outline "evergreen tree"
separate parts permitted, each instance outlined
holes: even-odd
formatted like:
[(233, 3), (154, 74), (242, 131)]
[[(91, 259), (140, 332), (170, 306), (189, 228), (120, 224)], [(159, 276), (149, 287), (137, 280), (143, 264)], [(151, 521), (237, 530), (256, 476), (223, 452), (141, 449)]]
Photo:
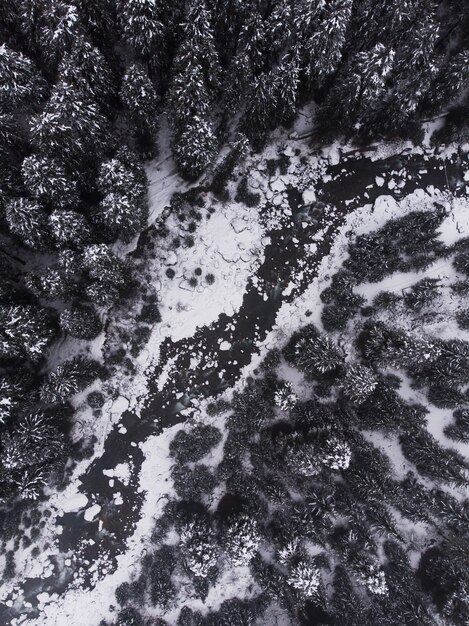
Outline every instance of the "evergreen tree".
[(145, 227), (148, 215), (148, 209), (146, 195), (146, 187), (143, 183), (144, 175), (141, 165), (136, 162), (130, 154), (122, 153), (121, 160), (117, 158), (104, 162), (101, 166), (97, 182), (98, 187), (105, 197), (99, 204), (96, 218), (98, 222), (104, 225), (112, 238), (120, 237), (126, 241), (130, 240), (135, 234)]
[(74, 39), (73, 44), (69, 52), (65, 53), (59, 65), (58, 71), (61, 80), (75, 88), (80, 93), (85, 94), (98, 103), (105, 104), (110, 102), (115, 93), (114, 78), (108, 64), (100, 50), (92, 45), (89, 40), (80, 35)]
[(59, 365), (52, 371), (48, 373), (40, 388), (40, 392), (41, 400), (47, 404), (59, 404), (64, 402), (72, 396), (88, 387), (100, 374), (100, 368), (97, 362), (81, 357), (77, 357), (60, 365)]
[(321, 582), (321, 578), (320, 571), (312, 564), (305, 561), (301, 561), (293, 566), (287, 580), (288, 584), (298, 591), (304, 596), (308, 598), (314, 597), (318, 594)]
[(204, 172), (210, 163), (214, 160), (217, 147), (216, 139), (212, 129), (210, 123), (196, 117), (187, 123), (183, 131), (176, 136), (173, 148), (175, 160), (183, 175), (190, 179), (196, 179)]
[[(83, 26), (81, 22), (78, 7), (74, 4), (65, 2), (61, 0), (44, 0), (39, 10), (39, 20), (37, 37), (40, 50), (50, 70), (55, 71), (59, 62), (63, 57), (66, 52), (70, 51), (76, 38), (83, 33)], [(31, 23), (27, 26), (31, 27)]]
[(18, 359), (22, 360), (27, 359), (36, 362), (42, 358), (55, 335), (55, 331), (49, 315), (45, 309), (31, 305), (15, 305), (11, 306), (0, 306), (0, 360)]
[(257, 551), (261, 539), (261, 535), (257, 523), (251, 517), (245, 514), (240, 514), (230, 519), (224, 532), (223, 540), (226, 551), (232, 563), (236, 566), (248, 565), (254, 555)]
[(60, 316), (60, 323), (62, 328), (72, 336), (81, 339), (92, 340), (102, 331), (102, 326), (101, 321), (92, 307), (80, 305), (76, 305), (63, 311)]
[(13, 111), (18, 107), (26, 105), (30, 105), (41, 99), (44, 92), (44, 87), (41, 80), (38, 75), (38, 70), (34, 66), (31, 60), (19, 52), (14, 51), (4, 44), (0, 46), (0, 105), (4, 112)]
[(8, 202), (6, 206), (5, 216), (10, 232), (15, 235), (27, 246), (35, 250), (42, 250), (46, 248), (50, 242), (50, 238), (48, 230), (47, 215), (39, 204), (26, 198), (18, 198)]
[(33, 155), (24, 159), (21, 172), (25, 186), (34, 198), (45, 205), (48, 205), (55, 208), (65, 208), (76, 207), (79, 200), (76, 182), (66, 172), (64, 166), (52, 158), (37, 155)]
[(156, 0), (120, 0), (119, 5), (118, 16), (122, 34), (125, 41), (134, 48), (135, 51), (145, 59), (149, 59), (150, 55), (157, 53), (164, 35), (164, 28), (161, 22), (161, 12), (163, 3)]
[(60, 301), (65, 302), (73, 295), (75, 286), (59, 268), (55, 267), (48, 267), (27, 273), (24, 279), (26, 285), (31, 292), (39, 298), (50, 301)]
[(86, 287), (85, 292), (90, 300), (99, 306), (108, 306), (116, 302), (129, 283), (129, 274), (126, 265), (113, 253), (109, 247), (104, 244), (99, 244), (86, 247), (83, 256), (83, 266), (91, 280)]
[(193, 0), (190, 6), (187, 20), (183, 25), (184, 40), (178, 50), (173, 66), (173, 75), (169, 97), (170, 117), (173, 129), (173, 150), (175, 159), (183, 174), (189, 178), (197, 178), (214, 158), (216, 147), (215, 136), (209, 120), (210, 106), (214, 97), (214, 90), (219, 82), (219, 67), (209, 15), (204, 0)]
[(180, 540), (183, 548), (184, 560), (186, 567), (192, 575), (198, 578), (205, 578), (209, 577), (217, 566), (218, 556), (218, 550), (214, 534), (209, 525), (198, 520), (194, 520), (183, 526), (180, 532)]
[[(352, 0), (333, 0), (320, 8), (322, 3), (317, 3), (316, 15), (311, 15), (313, 9), (306, 2), (300, 3), (300, 11), (296, 18), (300, 31), (301, 42), (304, 48), (303, 57), (306, 68), (307, 75), (313, 86), (322, 86), (326, 78), (336, 71), (339, 65), (346, 40), (346, 35), (350, 22), (352, 10)], [(301, 16), (307, 17), (301, 21)], [(305, 11), (310, 15), (304, 16)]]
[(55, 243), (58, 248), (81, 248), (85, 245), (90, 242), (91, 236), (89, 227), (85, 218), (80, 214), (74, 211), (56, 210), (49, 217), (50, 230), (54, 239)]
[(416, 467), (421, 474), (434, 480), (448, 482), (457, 485), (467, 485), (469, 478), (469, 465), (465, 458), (455, 450), (444, 448), (438, 444), (437, 440), (429, 433), (425, 430), (421, 429), (413, 432), (404, 433), (400, 435), (400, 442), (404, 454)]
[(66, 82), (59, 82), (55, 87), (42, 113), (33, 121), (31, 130), (33, 143), (37, 146), (39, 150), (51, 158), (60, 158), (64, 164), (79, 160), (98, 158), (104, 149), (106, 142), (105, 134), (107, 127), (106, 120), (95, 103), (91, 101), (87, 95), (82, 93)]
[(342, 383), (342, 391), (347, 398), (354, 403), (359, 404), (363, 403), (366, 399), (374, 390), (378, 383), (375, 375), (369, 368), (357, 364), (353, 364), (347, 367), (345, 377)]
[(160, 103), (160, 99), (151, 81), (142, 68), (135, 64), (128, 68), (123, 78), (120, 93), (121, 100), (135, 129), (138, 138), (145, 140), (151, 144), (155, 137), (158, 127), (158, 118)]

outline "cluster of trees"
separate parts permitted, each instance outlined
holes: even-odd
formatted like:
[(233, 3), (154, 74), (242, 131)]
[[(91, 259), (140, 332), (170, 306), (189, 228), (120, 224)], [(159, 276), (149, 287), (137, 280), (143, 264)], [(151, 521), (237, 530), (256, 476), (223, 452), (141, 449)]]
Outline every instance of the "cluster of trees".
[[(429, 626), (438, 622), (465, 625), (469, 617), (469, 577), (466, 563), (469, 553), (469, 499), (455, 495), (457, 488), (467, 489), (469, 482), (469, 459), (427, 430), (427, 417), (432, 405), (453, 410), (454, 421), (445, 428), (446, 436), (463, 442), (469, 441), (469, 341), (418, 335), (397, 325), (398, 316), (382, 315), (399, 305), (399, 315), (414, 318), (432, 310), (440, 285), (424, 278), (401, 295), (382, 291), (368, 308), (360, 302), (348, 307), (345, 319), (355, 315), (350, 355), (332, 333), (326, 334), (311, 324), (294, 333), (282, 350), (272, 349), (243, 390), (235, 393), (229, 403), (221, 399), (208, 406), (209, 416), (222, 415), (227, 427), (226, 438), (212, 425), (198, 424), (178, 433), (169, 448), (176, 462), (171, 474), (176, 492), (157, 521), (152, 538), (155, 547), (146, 556), (137, 579), (120, 586), (115, 595), (122, 608), (117, 625), (131, 617), (142, 624), (148, 604), (164, 612), (179, 606), (180, 594), (173, 581), (183, 581), (184, 592), (203, 601), (227, 568), (248, 566), (261, 593), (251, 601), (236, 599), (222, 605), (224, 623), (250, 623), (280, 610), (292, 624), (324, 623), (346, 625), (392, 626), (397, 623)], [(423, 269), (440, 257), (448, 256), (461, 277), (451, 288), (464, 295), (468, 291), (469, 245), (464, 238), (447, 250), (438, 239), (438, 229), (446, 213), (437, 205), (433, 211), (411, 213), (351, 242), (350, 255), (323, 295), (324, 311), (354, 297), (353, 286), (363, 281), (378, 281), (395, 271)], [(393, 436), (409, 466), (406, 475), (397, 474), (390, 458), (378, 445), (379, 438)], [(212, 625), (223, 619), (219, 613), (203, 614), (186, 608), (179, 613), (178, 625)], [(417, 568), (410, 563), (409, 552), (414, 550), (412, 524), (427, 528), (428, 540), (420, 554)], [(429, 401), (424, 405), (406, 400), (398, 372), (404, 372), (414, 387), (423, 391)], [(279, 374), (293, 369), (292, 380), (303, 377), (311, 392), (300, 400), (292, 384)], [(223, 453), (210, 454), (214, 447), (223, 445)], [(374, 432), (373, 444), (363, 431)]]
[[(210, 451), (222, 442), (221, 434), (214, 426), (199, 424), (178, 433), (169, 448), (176, 462), (172, 472), (176, 497), (169, 501), (153, 532), (154, 549), (144, 557), (138, 577), (120, 586), (115, 594), (121, 608), (116, 624), (145, 623), (143, 607), (152, 606), (164, 612), (176, 606), (179, 590), (173, 581), (184, 581), (185, 592), (204, 600), (226, 567), (248, 566), (262, 592), (253, 601), (234, 599), (220, 608), (226, 623), (250, 623), (275, 606), (294, 624), (318, 623), (391, 626), (396, 623), (432, 625), (440, 617), (462, 626), (469, 616), (468, 575), (462, 561), (469, 548), (469, 500), (459, 501), (445, 487), (469, 484), (469, 462), (458, 453), (443, 446), (426, 431), (426, 407), (407, 403), (399, 394), (400, 378), (381, 372), (387, 353), (391, 362), (409, 366), (410, 339), (396, 351), (391, 340), (374, 342), (371, 321), (358, 339), (359, 360), (352, 361), (334, 341), (311, 324), (293, 335), (283, 350), (272, 350), (243, 391), (235, 393), (232, 402), (219, 401), (208, 407), (212, 415), (225, 414), (228, 431), (223, 443), (223, 459), (214, 465)], [(389, 457), (362, 435), (363, 430), (397, 434), (403, 453), (415, 470), (397, 479)], [(406, 526), (413, 523), (427, 524), (435, 545), (422, 553), (417, 571), (411, 566), (407, 552), (410, 548)], [(311, 399), (300, 400), (289, 382), (278, 377), (279, 367), (284, 360), (311, 382)], [(196, 624), (205, 626), (219, 623), (220, 613), (205, 614), (185, 608), (180, 613), (177, 625)], [(440, 357), (440, 377), (446, 371), (460, 371), (455, 362), (445, 370)], [(422, 355), (423, 345), (413, 347), (414, 354)], [(333, 579), (332, 590), (327, 591), (325, 581)]]

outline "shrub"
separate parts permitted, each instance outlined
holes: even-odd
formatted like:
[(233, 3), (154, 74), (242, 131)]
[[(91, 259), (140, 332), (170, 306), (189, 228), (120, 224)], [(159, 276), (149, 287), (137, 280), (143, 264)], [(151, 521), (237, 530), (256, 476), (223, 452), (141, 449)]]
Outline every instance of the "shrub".
[(94, 391), (89, 393), (87, 397), (87, 401), (90, 407), (94, 409), (98, 409), (102, 408), (105, 402), (105, 399), (103, 394), (99, 391)]
[(240, 183), (239, 183), (235, 197), (235, 202), (240, 202), (244, 204), (249, 208), (253, 208), (259, 205), (260, 199), (260, 194), (250, 192), (248, 188), (248, 182), (246, 177), (243, 177)]
[(196, 462), (203, 458), (209, 451), (221, 441), (222, 436), (220, 431), (212, 425), (196, 425), (189, 433), (182, 430), (178, 432), (170, 444), (170, 455), (175, 457), (179, 463), (183, 463)]
[(149, 303), (143, 305), (139, 316), (138, 316), (137, 320), (148, 324), (153, 324), (161, 322), (161, 315), (157, 303)]

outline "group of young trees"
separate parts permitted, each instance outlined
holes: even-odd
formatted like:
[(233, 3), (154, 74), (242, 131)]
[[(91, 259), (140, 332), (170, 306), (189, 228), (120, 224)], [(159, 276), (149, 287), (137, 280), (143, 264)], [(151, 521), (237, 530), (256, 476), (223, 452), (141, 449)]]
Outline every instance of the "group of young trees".
[[(469, 484), (469, 462), (459, 454), (441, 445), (425, 428), (426, 408), (408, 403), (399, 394), (400, 379), (382, 372), (376, 361), (370, 361), (366, 339), (358, 339), (364, 357), (352, 362), (334, 340), (311, 325), (294, 334), (283, 350), (270, 353), (255, 376), (230, 402), (220, 401), (209, 406), (210, 415), (225, 414), (228, 428), (221, 462), (219, 453), (207, 456), (221, 441), (221, 434), (214, 426), (199, 424), (178, 433), (169, 448), (176, 462), (172, 474), (176, 494), (166, 506), (151, 536), (156, 547), (145, 555), (138, 576), (117, 589), (116, 598), (121, 607), (116, 624), (145, 624), (146, 606), (161, 611), (160, 624), (166, 624), (163, 614), (181, 606), (180, 591), (203, 601), (226, 569), (248, 567), (262, 592), (250, 600), (234, 598), (217, 612), (206, 613), (184, 608), (177, 619), (177, 625), (211, 626), (220, 623), (266, 623), (267, 611), (281, 612), (293, 625), (311, 623), (388, 626), (400, 623), (429, 626), (441, 618), (462, 626), (469, 615), (468, 574), (462, 563), (469, 548), (469, 502), (457, 499), (445, 487)], [(415, 470), (398, 479), (388, 456), (363, 436), (361, 430), (398, 434), (403, 454)], [(409, 563), (409, 528), (414, 523), (424, 523), (435, 540), (422, 555), (417, 571)], [(311, 399), (300, 400), (290, 383), (278, 377), (283, 358), (311, 383)], [(388, 340), (382, 351), (393, 350)], [(324, 582), (332, 580), (329, 590)]]
[[(463, 626), (469, 618), (469, 576), (465, 562), (469, 554), (469, 499), (463, 495), (469, 484), (469, 460), (443, 437), (437, 438), (427, 427), (428, 414), (436, 407), (454, 410), (454, 420), (443, 430), (446, 437), (465, 442), (469, 440), (469, 343), (459, 338), (443, 338), (412, 332), (408, 320), (431, 312), (441, 287), (428, 280), (417, 280), (406, 293), (380, 292), (369, 307), (363, 302), (345, 307), (354, 297), (353, 287), (362, 282), (378, 282), (397, 271), (423, 269), (443, 255), (449, 258), (462, 280), (448, 287), (465, 297), (469, 270), (468, 240), (463, 239), (447, 249), (437, 235), (445, 213), (438, 204), (433, 210), (412, 212), (350, 242), (349, 256), (324, 293), (325, 308), (344, 306), (340, 346), (335, 332), (323, 332), (311, 323), (293, 334), (282, 350), (272, 349), (241, 391), (235, 391), (231, 401), (219, 400), (208, 406), (207, 413), (226, 422), (226, 438), (213, 425), (197, 424), (178, 432), (169, 448), (176, 462), (172, 472), (175, 494), (156, 523), (152, 539), (156, 547), (146, 555), (138, 578), (120, 586), (115, 595), (121, 607), (117, 625), (130, 617), (143, 625), (148, 604), (164, 613), (181, 607), (181, 590), (173, 583), (180, 580), (185, 594), (203, 601), (228, 569), (248, 566), (261, 592), (252, 600), (233, 599), (217, 612), (203, 613), (186, 608), (179, 612), (177, 626), (228, 623), (265, 623), (280, 612), (288, 623), (304, 625), (314, 623), (377, 626), (451, 624)], [(406, 474), (397, 473), (393, 460), (384, 450), (393, 440), (407, 462)], [(422, 392), (422, 405), (407, 399), (401, 376)], [(415, 542), (414, 524), (428, 536), (420, 548)], [(416, 550), (420, 551), (417, 568), (408, 557)], [(286, 371), (292, 382), (282, 379)], [(302, 377), (305, 384), (294, 388)]]

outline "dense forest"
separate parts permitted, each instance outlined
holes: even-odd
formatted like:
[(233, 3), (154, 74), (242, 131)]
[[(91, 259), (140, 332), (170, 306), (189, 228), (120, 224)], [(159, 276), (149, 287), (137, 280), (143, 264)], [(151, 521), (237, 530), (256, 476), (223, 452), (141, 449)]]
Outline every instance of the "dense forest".
[(469, 13), (463, 0), (433, 2), (418, 0), (383, 1), (357, 0), (193, 0), (189, 2), (158, 0), (75, 0), (4, 0), (0, 7), (0, 111), (1, 349), (1, 497), (36, 498), (51, 474), (62, 466), (68, 455), (69, 398), (106, 373), (104, 366), (82, 355), (51, 366), (47, 359), (49, 347), (64, 335), (88, 342), (100, 334), (107, 309), (129, 296), (136, 287), (130, 262), (120, 253), (147, 224), (147, 182), (142, 162), (158, 154), (158, 132), (170, 134), (173, 157), (182, 176), (192, 180), (204, 175), (221, 189), (236, 162), (249, 149), (260, 150), (270, 131), (282, 124), (287, 130), (301, 105), (314, 99), (317, 104), (317, 132), (327, 137), (344, 136), (363, 141), (382, 136), (418, 136), (421, 120), (451, 109), (454, 119), (463, 123), (467, 109), (465, 90), (469, 82)]

